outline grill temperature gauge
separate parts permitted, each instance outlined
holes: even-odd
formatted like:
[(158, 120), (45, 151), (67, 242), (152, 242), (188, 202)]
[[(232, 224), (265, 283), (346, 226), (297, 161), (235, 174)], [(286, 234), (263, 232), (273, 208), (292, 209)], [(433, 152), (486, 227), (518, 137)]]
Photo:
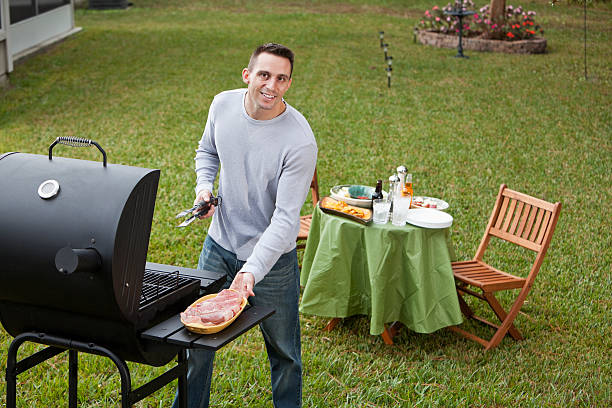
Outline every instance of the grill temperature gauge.
[(45, 181), (41, 183), (38, 189), (38, 194), (41, 198), (45, 199), (49, 199), (55, 197), (59, 192), (60, 186), (57, 180), (50, 179)]

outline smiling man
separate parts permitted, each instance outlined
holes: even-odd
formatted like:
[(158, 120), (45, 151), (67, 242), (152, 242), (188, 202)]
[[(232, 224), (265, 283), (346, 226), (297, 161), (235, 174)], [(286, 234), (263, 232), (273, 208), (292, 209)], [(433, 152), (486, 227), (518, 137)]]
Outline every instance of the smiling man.
[[(195, 168), (197, 177), (196, 202), (209, 199), (218, 172), (219, 180), (218, 194), (223, 197), (223, 204), (218, 208), (212, 207), (204, 217), (214, 216), (199, 259), (198, 269), (227, 272), (227, 286), (249, 297), (249, 304), (270, 306), (277, 311), (260, 325), (270, 364), (273, 403), (275, 407), (301, 407), (302, 375), (300, 329), (298, 312), (299, 278), (296, 249), (300, 210), (306, 197), (316, 164), (317, 148), (313, 133), (306, 119), (282, 98), (291, 85), (294, 56), (291, 50), (279, 44), (270, 43), (258, 47), (253, 53), (247, 68), (242, 70), (242, 79), (248, 88), (222, 92), (215, 97), (210, 108), (204, 132), (196, 151)], [(214, 353), (204, 350), (188, 350), (188, 407), (208, 407), (213, 368)]]

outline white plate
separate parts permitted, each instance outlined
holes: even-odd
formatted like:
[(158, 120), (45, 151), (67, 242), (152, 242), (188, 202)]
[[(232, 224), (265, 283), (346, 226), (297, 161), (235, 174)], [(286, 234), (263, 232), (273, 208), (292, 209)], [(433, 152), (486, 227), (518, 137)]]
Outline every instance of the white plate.
[[(423, 208), (429, 208), (437, 210), (445, 210), (449, 208), (449, 204), (446, 201), (436, 198), (424, 196), (415, 196), (413, 199), (412, 205), (416, 207)], [(422, 207), (414, 202), (417, 201), (419, 200), (426, 203), (428, 202), (432, 202), (436, 204), (436, 208), (426, 207)]]
[(407, 223), (424, 228), (438, 229), (450, 227), (453, 221), (453, 217), (447, 213), (428, 208), (420, 208), (418, 209), (412, 209), (408, 210)]
[[(348, 192), (348, 188), (353, 185), (346, 184), (344, 185), (339, 185), (335, 186), (330, 189), (330, 193), (331, 197), (337, 200), (341, 200), (350, 205), (357, 206), (363, 208), (372, 208), (372, 204), (370, 199), (361, 199), (351, 198)], [(387, 192), (383, 190), (383, 197), (386, 198), (387, 196)]]

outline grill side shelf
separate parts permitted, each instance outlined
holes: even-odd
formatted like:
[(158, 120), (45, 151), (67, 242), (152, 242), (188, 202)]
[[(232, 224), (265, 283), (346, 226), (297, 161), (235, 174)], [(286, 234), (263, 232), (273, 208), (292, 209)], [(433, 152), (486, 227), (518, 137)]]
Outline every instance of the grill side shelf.
[(141, 333), (141, 338), (161, 342), (166, 342), (166, 338), (170, 336), (178, 331), (184, 327), (181, 321), (179, 315), (175, 315), (170, 318), (152, 327)]
[(183, 325), (180, 320), (180, 316), (176, 315), (169, 319), (145, 331), (141, 334), (141, 338), (150, 340), (178, 345), (187, 348), (201, 348), (215, 351), (221, 348), (275, 313), (274, 309), (262, 306), (254, 306), (245, 309), (237, 319), (229, 326), (220, 332), (206, 335), (189, 332)]

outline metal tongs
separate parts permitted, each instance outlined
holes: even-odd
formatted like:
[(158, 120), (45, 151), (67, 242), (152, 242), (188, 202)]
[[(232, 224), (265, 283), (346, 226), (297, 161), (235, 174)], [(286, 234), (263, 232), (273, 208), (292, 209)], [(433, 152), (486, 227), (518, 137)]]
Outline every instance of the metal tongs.
[[(191, 216), (185, 220), (180, 224), (176, 227), (186, 227), (194, 221), (199, 217), (205, 215), (209, 210), (211, 205), (216, 207), (221, 205), (222, 199), (220, 196), (215, 197), (211, 196), (208, 202), (203, 200), (198, 202), (192, 207), (184, 210), (177, 214), (175, 218), (181, 218), (191, 214)], [(193, 212), (197, 210), (194, 214)]]

